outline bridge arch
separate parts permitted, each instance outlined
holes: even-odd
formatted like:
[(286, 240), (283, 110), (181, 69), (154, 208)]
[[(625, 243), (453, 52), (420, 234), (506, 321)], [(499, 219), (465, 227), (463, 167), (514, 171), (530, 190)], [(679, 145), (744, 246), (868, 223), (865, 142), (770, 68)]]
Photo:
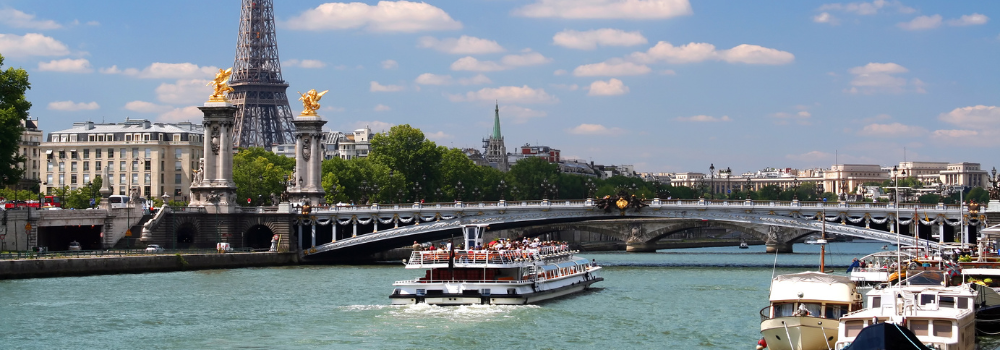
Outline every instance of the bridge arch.
[(190, 222), (186, 222), (180, 223), (175, 230), (174, 237), (174, 242), (176, 249), (189, 249), (196, 246), (199, 229), (197, 223), (188, 221)]
[(250, 227), (243, 232), (246, 247), (254, 249), (266, 249), (270, 248), (272, 238), (275, 232), (268, 224), (257, 224)]

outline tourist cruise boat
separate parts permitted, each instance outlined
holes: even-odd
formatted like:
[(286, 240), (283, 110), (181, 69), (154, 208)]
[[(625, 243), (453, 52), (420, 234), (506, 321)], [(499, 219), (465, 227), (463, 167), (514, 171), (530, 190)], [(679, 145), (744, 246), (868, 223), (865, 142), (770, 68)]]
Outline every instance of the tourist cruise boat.
[(828, 274), (820, 272), (812, 271), (774, 276), (771, 284), (770, 305), (760, 310), (761, 322), (761, 334), (769, 349), (776, 350), (810, 350), (830, 349), (838, 340), (839, 320), (841, 316), (861, 308), (861, 295), (856, 292), (855, 283), (847, 277)]
[(975, 308), (977, 293), (970, 285), (948, 286), (948, 277), (946, 271), (923, 271), (906, 279), (903, 284), (887, 288), (871, 290), (866, 296), (868, 308), (847, 314), (841, 317), (838, 333), (838, 341), (834, 349), (845, 349), (853, 343), (863, 329), (876, 323), (891, 323), (911, 331), (921, 343), (930, 348), (945, 350), (975, 350), (976, 331)]
[[(566, 245), (547, 245), (533, 248), (504, 250), (492, 249), (479, 249), (414, 251), (406, 264), (406, 269), (426, 269), (424, 276), (416, 279), (395, 282), (390, 298), (393, 305), (400, 305), (424, 303), (434, 305), (469, 305), (473, 304), (506, 305), (518, 305), (534, 303), (583, 291), (590, 288), (592, 284), (604, 280), (600, 277), (601, 267), (575, 255)], [(482, 237), (487, 224), (462, 226), (465, 247), (483, 247)]]

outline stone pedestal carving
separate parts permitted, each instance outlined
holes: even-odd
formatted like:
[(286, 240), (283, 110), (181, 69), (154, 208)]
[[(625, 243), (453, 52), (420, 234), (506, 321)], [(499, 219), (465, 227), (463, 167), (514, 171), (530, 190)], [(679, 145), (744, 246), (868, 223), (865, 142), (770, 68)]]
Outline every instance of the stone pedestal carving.
[(233, 143), (231, 133), (237, 108), (226, 102), (207, 102), (204, 106), (199, 108), (204, 114), (204, 154), (191, 186), (191, 200), (189, 206), (194, 207), (203, 207), (210, 213), (230, 213), (235, 212), (237, 207), (236, 188), (233, 178)]
[(327, 122), (316, 115), (299, 115), (292, 120), (295, 127), (296, 145), (296, 166), (291, 185), (288, 189), (290, 202), (301, 203), (309, 202), (313, 206), (325, 203), (325, 191), (322, 187), (322, 175), (321, 170), (324, 153), (322, 147), (322, 126)]

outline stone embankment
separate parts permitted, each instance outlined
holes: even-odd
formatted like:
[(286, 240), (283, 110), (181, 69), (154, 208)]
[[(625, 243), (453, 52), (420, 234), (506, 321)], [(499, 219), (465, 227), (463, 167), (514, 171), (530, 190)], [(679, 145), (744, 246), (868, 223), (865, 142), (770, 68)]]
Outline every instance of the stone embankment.
[(228, 253), (226, 254), (184, 254), (117, 257), (79, 258), (47, 259), (0, 260), (0, 279), (9, 279), (95, 275), (130, 273), (161, 272), (214, 269), (299, 265), (298, 253)]

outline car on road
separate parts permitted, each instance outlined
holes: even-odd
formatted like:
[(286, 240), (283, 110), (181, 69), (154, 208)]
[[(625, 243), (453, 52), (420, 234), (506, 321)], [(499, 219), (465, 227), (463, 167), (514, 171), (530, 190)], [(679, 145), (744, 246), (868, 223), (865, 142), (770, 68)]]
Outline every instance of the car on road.
[(151, 244), (146, 247), (145, 252), (150, 253), (159, 253), (164, 251), (164, 249), (158, 245), (154, 244)]
[(79, 251), (82, 249), (80, 243), (76, 241), (72, 241), (69, 245), (68, 250), (73, 251)]

